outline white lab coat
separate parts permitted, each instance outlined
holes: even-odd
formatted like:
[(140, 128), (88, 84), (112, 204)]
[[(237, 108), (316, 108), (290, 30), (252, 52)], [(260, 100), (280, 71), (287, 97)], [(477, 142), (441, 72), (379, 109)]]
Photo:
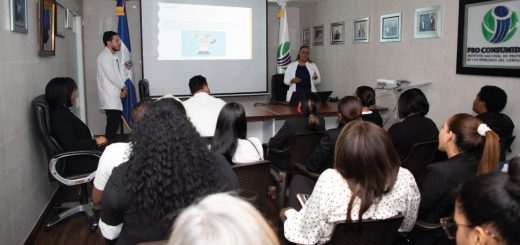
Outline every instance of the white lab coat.
[(99, 105), (99, 108), (103, 110), (123, 110), (122, 102), (120, 97), (121, 89), (125, 87), (124, 80), (124, 64), (122, 64), (117, 55), (111, 53), (109, 49), (105, 47), (99, 55), (97, 59), (97, 81)]
[[(290, 63), (287, 68), (285, 72), (284, 78), (284, 82), (285, 84), (290, 86), (287, 92), (286, 101), (289, 102), (291, 98), (292, 94), (292, 93), (296, 91), (296, 85), (297, 84), (289, 82), (296, 76), (297, 65), (298, 67), (298, 61), (293, 61), (295, 62)], [(308, 70), (310, 75), (311, 89), (312, 92), (317, 92), (316, 88), (315, 86), (321, 83), (321, 76), (319, 71), (318, 68), (315, 63), (307, 62), (305, 63), (306, 67)], [(314, 72), (316, 72), (317, 78), (318, 79), (313, 79)]]

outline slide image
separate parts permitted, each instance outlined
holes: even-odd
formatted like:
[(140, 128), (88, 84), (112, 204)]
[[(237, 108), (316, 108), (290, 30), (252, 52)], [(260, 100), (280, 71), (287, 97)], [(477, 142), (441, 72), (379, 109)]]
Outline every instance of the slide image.
[(226, 32), (208, 31), (182, 31), (182, 42), (181, 46), (183, 58), (198, 57), (202, 56), (207, 57), (224, 57), (226, 54)]

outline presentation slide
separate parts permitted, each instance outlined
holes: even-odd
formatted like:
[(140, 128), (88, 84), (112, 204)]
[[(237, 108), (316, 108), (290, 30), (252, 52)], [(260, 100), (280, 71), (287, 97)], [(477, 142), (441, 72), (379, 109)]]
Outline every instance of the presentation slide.
[(263, 0), (253, 0), (249, 1), (235, 0), (149, 0), (141, 2), (143, 71), (143, 77), (150, 82), (150, 95), (155, 96), (160, 96), (164, 94), (172, 94), (180, 96), (186, 96), (190, 95), (188, 84), (190, 78), (196, 75), (202, 75), (206, 77), (212, 94), (221, 95), (233, 95), (262, 94), (267, 93), (267, 51), (266, 14), (267, 2)]
[(159, 3), (159, 45), (158, 49), (159, 55), (158, 60), (195, 60), (208, 59), (231, 60), (252, 59), (252, 8), (227, 7), (203, 5), (183, 4)]

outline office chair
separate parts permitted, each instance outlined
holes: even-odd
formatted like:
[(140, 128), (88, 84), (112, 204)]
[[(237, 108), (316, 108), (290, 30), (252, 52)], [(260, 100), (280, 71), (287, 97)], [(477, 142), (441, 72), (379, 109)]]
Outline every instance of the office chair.
[(271, 174), (277, 182), (278, 198), (277, 196), (279, 209), (283, 209), (285, 202), (285, 197), (287, 185), (287, 176), (292, 173), (292, 169), (295, 168), (296, 163), (301, 163), (305, 162), (309, 158), (313, 151), (319, 143), (323, 132), (312, 132), (308, 133), (295, 134), (293, 145), (283, 150), (267, 147), (267, 156), (274, 153), (276, 154), (289, 155), (289, 162), (290, 170), (285, 170), (277, 168), (273, 164), (271, 170)]
[(268, 198), (268, 190), (270, 182), (270, 178), (269, 177), (271, 164), (270, 161), (262, 160), (264, 161), (260, 161), (249, 163), (235, 163), (232, 167), (239, 181), (240, 187), (239, 191), (239, 195), (250, 201), (258, 210), (265, 214), (267, 213), (267, 208), (266, 206)]
[(433, 162), (436, 152), (437, 152), (438, 140), (430, 140), (416, 143), (412, 146), (407, 157), (401, 161), (401, 166), (408, 169), (413, 175), (417, 182), (420, 182), (426, 170), (427, 166)]
[(271, 80), (271, 100), (274, 101), (280, 101), (284, 102), (286, 101), (287, 91), (289, 87), (289, 86), (284, 83), (284, 74), (273, 74)]
[(141, 79), (138, 83), (139, 94), (140, 100), (141, 101), (150, 97), (149, 84), (148, 80), (144, 79), (142, 81)]
[(68, 209), (61, 213), (53, 220), (45, 225), (45, 229), (50, 229), (63, 220), (77, 213), (83, 213), (87, 215), (90, 223), (90, 229), (93, 233), (97, 229), (98, 225), (92, 208), (92, 204), (89, 200), (89, 196), (87, 184), (93, 180), (95, 176), (95, 172), (76, 173), (72, 174), (67, 172), (67, 165), (74, 164), (74, 158), (81, 157), (88, 157), (98, 160), (101, 155), (100, 151), (91, 150), (69, 151), (65, 151), (51, 135), (50, 131), (49, 106), (46, 101), (44, 95), (40, 95), (33, 100), (31, 105), (37, 130), (38, 136), (45, 149), (46, 156), (48, 161), (48, 169), (50, 173), (51, 181), (56, 180), (62, 185), (69, 186), (80, 186), (79, 202), (69, 202), (60, 204), (54, 207), (56, 209)]
[(365, 245), (394, 244), (402, 236), (397, 232), (404, 218), (401, 214), (387, 219), (377, 220), (362, 220), (361, 224), (356, 221), (349, 223), (342, 222), (336, 223), (334, 229), (332, 237), (326, 244), (342, 244)]

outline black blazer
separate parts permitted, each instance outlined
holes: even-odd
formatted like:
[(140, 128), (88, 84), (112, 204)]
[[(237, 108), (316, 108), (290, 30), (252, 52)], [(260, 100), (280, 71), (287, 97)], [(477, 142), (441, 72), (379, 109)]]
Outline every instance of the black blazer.
[(412, 115), (407, 117), (401, 122), (396, 123), (389, 128), (388, 132), (400, 157), (401, 161), (406, 158), (413, 144), (423, 141), (437, 139), (439, 132), (434, 122), (430, 119), (424, 116)]
[[(308, 122), (308, 118), (304, 116), (298, 116), (300, 117), (291, 118), (287, 119), (276, 135), (272, 137), (269, 141), (269, 147), (280, 149), (285, 149), (290, 146), (291, 146), (294, 140), (294, 136), (299, 133), (313, 132), (307, 128)], [(317, 132), (325, 130), (325, 122), (323, 118), (319, 116), (320, 125), (316, 131)]]
[(51, 107), (49, 114), (51, 127), (51, 134), (58, 142), (63, 149), (67, 151), (74, 150), (78, 150), (97, 149), (96, 140), (92, 138), (91, 132), (87, 126), (67, 108), (62, 106)]
[(314, 150), (306, 164), (306, 166), (309, 171), (316, 172), (320, 173), (329, 168), (333, 166), (334, 159), (335, 145), (338, 137), (344, 125), (341, 124), (336, 128), (325, 131), (321, 138), (320, 143)]
[(426, 172), (420, 184), (421, 200), (418, 218), (421, 220), (434, 223), (438, 223), (440, 218), (452, 215), (453, 213), (457, 188), (470, 178), (476, 175), (480, 159), (476, 155), (463, 152), (444, 161), (428, 165)]
[(367, 114), (362, 114), (361, 117), (364, 121), (368, 121), (376, 124), (380, 126), (381, 127), (383, 126), (383, 122), (382, 118), (378, 112), (374, 111), (371, 112), (373, 113)]
[(486, 124), (496, 133), (502, 138), (507, 137), (512, 135), (514, 128), (514, 124), (512, 120), (506, 115), (501, 113), (486, 112), (475, 116), (484, 122)]

